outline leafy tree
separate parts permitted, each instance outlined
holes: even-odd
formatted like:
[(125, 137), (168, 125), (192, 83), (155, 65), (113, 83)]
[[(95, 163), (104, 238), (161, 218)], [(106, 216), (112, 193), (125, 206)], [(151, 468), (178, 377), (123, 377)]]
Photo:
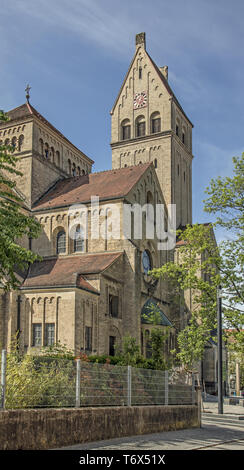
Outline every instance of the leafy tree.
[[(191, 368), (194, 362), (202, 358), (205, 346), (216, 330), (217, 312), (216, 298), (217, 288), (221, 285), (224, 291), (223, 303), (224, 325), (232, 329), (230, 333), (236, 340), (231, 346), (243, 354), (244, 348), (244, 312), (242, 307), (244, 302), (244, 281), (243, 277), (244, 265), (244, 154), (239, 158), (233, 158), (234, 168), (234, 177), (219, 178), (211, 180), (210, 185), (206, 190), (209, 197), (205, 202), (205, 210), (212, 214), (217, 214), (216, 224), (208, 225), (200, 224), (189, 225), (183, 230), (178, 230), (177, 262), (168, 262), (159, 269), (155, 269), (151, 272), (156, 278), (161, 277), (170, 281), (172, 299), (175, 305), (179, 304), (184, 294), (190, 292), (193, 299), (188, 307), (188, 320), (184, 329), (178, 333), (178, 349), (177, 357), (186, 367)], [(229, 239), (221, 242), (217, 248), (212, 229), (215, 225), (223, 229), (230, 235)]]
[[(18, 194), (16, 190), (16, 183), (14, 180), (15, 176), (23, 176), (21, 172), (16, 168), (19, 158), (14, 153), (14, 148), (10, 145), (1, 145), (0, 146), (0, 232), (1, 236), (0, 251), (0, 282), (6, 290), (18, 288), (19, 283), (15, 270), (23, 270), (31, 263), (40, 258), (31, 251), (26, 249), (17, 242), (26, 235), (32, 238), (38, 238), (41, 228), (39, 223), (32, 217), (31, 218), (23, 206), (24, 200)], [(0, 110), (0, 122), (8, 120), (7, 116)]]
[(161, 315), (159, 307), (152, 302), (147, 308), (148, 312), (145, 314), (143, 316), (147, 323), (154, 325), (150, 332), (150, 338), (151, 358), (154, 365), (155, 369), (161, 369), (165, 370), (169, 364), (168, 365), (164, 353), (164, 348), (165, 342), (168, 337), (169, 332), (168, 327), (165, 327), (163, 331), (161, 326), (159, 326), (161, 322)]
[(235, 342), (231, 342), (231, 348), (243, 354), (244, 352), (244, 331), (243, 329), (244, 321), (244, 219), (244, 152), (241, 157), (233, 157), (233, 176), (223, 177), (219, 177), (211, 180), (210, 185), (206, 190), (208, 197), (205, 201), (205, 211), (218, 216), (214, 225), (222, 230), (225, 238), (219, 245), (222, 262), (219, 268), (221, 276), (221, 282), (223, 290), (223, 300), (225, 324), (230, 331), (229, 335), (235, 338)]
[(211, 337), (216, 327), (216, 289), (220, 282), (220, 276), (218, 270), (220, 263), (220, 257), (212, 231), (212, 227), (208, 225), (188, 225), (185, 230), (178, 230), (177, 233), (179, 244), (177, 250), (178, 261), (174, 262), (170, 261), (161, 267), (152, 271), (153, 276), (157, 278), (161, 277), (167, 280), (170, 284), (170, 290), (174, 305), (179, 305), (184, 293), (191, 292), (191, 304), (184, 308), (188, 308), (187, 317), (187, 323), (184, 329), (179, 331), (177, 339), (179, 349), (177, 353), (177, 357), (186, 367), (190, 369), (196, 360), (197, 361), (203, 356), (204, 348), (207, 342)]

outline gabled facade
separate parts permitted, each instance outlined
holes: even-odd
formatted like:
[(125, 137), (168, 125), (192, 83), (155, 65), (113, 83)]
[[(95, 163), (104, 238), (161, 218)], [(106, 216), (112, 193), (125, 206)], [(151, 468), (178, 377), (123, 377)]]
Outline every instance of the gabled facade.
[(154, 164), (166, 204), (176, 204), (176, 212), (177, 226), (185, 225), (192, 222), (192, 132), (193, 125), (182, 108), (170, 87), (168, 81), (168, 66), (157, 67), (146, 50), (145, 32), (136, 36), (136, 51), (111, 112), (111, 132), (112, 166), (116, 168), (150, 162)]

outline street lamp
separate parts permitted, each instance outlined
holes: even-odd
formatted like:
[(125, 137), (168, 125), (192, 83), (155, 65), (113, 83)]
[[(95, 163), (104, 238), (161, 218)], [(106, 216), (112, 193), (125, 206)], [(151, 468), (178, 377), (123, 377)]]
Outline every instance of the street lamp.
[(217, 334), (218, 340), (217, 345), (218, 343), (218, 414), (223, 414), (223, 378), (222, 357), (222, 290), (220, 285), (217, 290)]

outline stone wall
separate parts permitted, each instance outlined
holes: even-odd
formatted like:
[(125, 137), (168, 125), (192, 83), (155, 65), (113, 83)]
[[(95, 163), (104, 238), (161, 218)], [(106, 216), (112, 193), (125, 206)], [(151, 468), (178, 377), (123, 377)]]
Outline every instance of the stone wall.
[(66, 409), (54, 409), (10, 410), (0, 412), (0, 450), (32, 449), (39, 450), (52, 449), (75, 444), (126, 436), (160, 432), (187, 428), (200, 427), (199, 406), (184, 406), (153, 406), (121, 407)]

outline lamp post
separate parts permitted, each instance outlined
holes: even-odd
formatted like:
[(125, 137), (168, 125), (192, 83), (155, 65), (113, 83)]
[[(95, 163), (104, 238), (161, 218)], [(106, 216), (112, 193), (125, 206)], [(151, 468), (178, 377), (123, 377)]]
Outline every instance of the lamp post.
[(222, 357), (222, 293), (221, 286), (219, 286), (217, 292), (217, 325), (218, 347), (218, 414), (223, 414), (223, 378)]

